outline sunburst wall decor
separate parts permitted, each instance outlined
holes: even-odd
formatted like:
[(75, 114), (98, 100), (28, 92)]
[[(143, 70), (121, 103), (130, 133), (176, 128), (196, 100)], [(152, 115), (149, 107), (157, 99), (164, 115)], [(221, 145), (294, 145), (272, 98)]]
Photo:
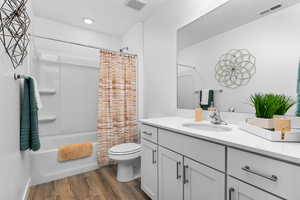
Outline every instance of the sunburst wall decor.
[(222, 86), (234, 89), (235, 88), (245, 85), (247, 85), (256, 72), (256, 59), (248, 50), (244, 49), (234, 49), (236, 50), (231, 50), (220, 58), (216, 66), (215, 77), (216, 79)]

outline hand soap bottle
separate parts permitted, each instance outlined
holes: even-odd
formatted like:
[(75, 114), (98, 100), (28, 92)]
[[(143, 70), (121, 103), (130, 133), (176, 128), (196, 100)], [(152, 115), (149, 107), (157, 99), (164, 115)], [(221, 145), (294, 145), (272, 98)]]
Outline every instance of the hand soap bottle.
[(199, 107), (200, 108), (196, 108), (195, 111), (195, 121), (199, 122), (203, 121), (203, 109)]

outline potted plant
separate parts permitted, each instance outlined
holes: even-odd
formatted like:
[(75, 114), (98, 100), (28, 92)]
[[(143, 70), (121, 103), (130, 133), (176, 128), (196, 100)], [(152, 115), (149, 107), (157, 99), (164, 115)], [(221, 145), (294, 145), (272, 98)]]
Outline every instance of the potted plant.
[(295, 104), (295, 100), (294, 102), (291, 97), (288, 97), (284, 95), (272, 94), (255, 94), (250, 96), (250, 100), (251, 104), (255, 109), (256, 113), (256, 118), (254, 119), (249, 120), (248, 123), (249, 123), (256, 126), (267, 129), (274, 129), (274, 121), (273, 119), (274, 115), (283, 115)]
[(290, 108), (297, 103), (295, 102), (297, 101), (295, 101), (290, 97), (283, 95), (277, 95), (278, 101), (280, 105), (276, 112), (275, 111), (275, 115), (285, 115)]

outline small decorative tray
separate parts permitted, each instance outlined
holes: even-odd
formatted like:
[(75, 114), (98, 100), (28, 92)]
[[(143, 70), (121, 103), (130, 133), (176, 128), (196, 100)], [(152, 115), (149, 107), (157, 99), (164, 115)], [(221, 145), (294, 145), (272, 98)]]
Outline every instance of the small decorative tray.
[(245, 122), (241, 122), (243, 123), (240, 123), (240, 129), (250, 133), (251, 134), (255, 135), (270, 141), (275, 142), (300, 142), (300, 129), (292, 129), (290, 132), (286, 132), (283, 138), (281, 132), (277, 131), (273, 131), (261, 128), (257, 126), (252, 125)]

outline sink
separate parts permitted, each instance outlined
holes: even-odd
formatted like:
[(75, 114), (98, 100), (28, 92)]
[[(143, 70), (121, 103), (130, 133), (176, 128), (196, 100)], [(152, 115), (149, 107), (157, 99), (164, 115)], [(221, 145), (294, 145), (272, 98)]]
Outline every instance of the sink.
[(223, 125), (218, 125), (203, 123), (183, 123), (182, 126), (189, 128), (191, 128), (204, 131), (215, 132), (228, 132), (232, 130), (230, 127), (227, 127)]

